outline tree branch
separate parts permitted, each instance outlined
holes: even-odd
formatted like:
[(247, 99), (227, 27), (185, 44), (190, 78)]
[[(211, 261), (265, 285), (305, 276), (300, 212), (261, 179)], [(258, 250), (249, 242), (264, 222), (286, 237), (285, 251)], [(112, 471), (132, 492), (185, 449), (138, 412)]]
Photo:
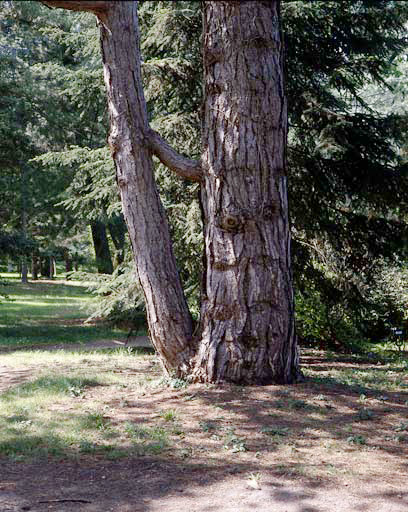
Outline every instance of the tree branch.
[(199, 161), (186, 158), (176, 152), (156, 131), (149, 129), (147, 140), (148, 147), (155, 156), (159, 158), (160, 161), (170, 169), (182, 177), (191, 181), (200, 182), (202, 179), (202, 169)]
[(100, 15), (107, 12), (110, 3), (112, 2), (106, 1), (90, 1), (86, 0), (82, 1), (66, 0), (41, 0), (41, 2), (49, 7), (61, 8), (76, 11), (85, 11), (92, 12), (97, 15)]

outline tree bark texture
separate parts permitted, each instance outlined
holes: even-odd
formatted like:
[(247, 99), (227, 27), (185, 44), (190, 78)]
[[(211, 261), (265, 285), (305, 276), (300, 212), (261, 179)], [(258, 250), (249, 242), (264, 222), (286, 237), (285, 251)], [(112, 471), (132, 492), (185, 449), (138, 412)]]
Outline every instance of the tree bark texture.
[[(204, 3), (204, 38), (205, 94), (203, 128), (203, 154), (201, 164), (180, 156), (149, 128), (141, 80), (137, 7), (137, 2), (93, 2), (47, 1), (48, 5), (68, 8), (90, 10), (96, 14), (100, 22), (102, 52), (111, 126), (109, 141), (116, 168), (124, 215), (128, 228), (140, 281), (145, 295), (147, 316), (152, 341), (168, 372), (206, 382), (230, 381), (240, 383), (293, 383), (299, 375), (290, 262), (290, 246), (285, 158), (287, 124), (286, 103), (283, 87), (283, 54), (279, 21), (279, 0), (264, 1), (216, 1)], [(156, 155), (171, 169), (185, 178), (202, 182), (202, 198), (205, 226), (205, 246), (206, 266), (200, 324), (201, 341), (192, 338), (192, 324), (176, 267), (166, 218), (153, 176), (152, 154)]]
[(294, 304), (291, 278), (290, 247), (285, 159), (287, 128), (287, 114), (283, 83), (283, 57), (278, 1), (213, 1), (204, 3), (204, 64), (205, 90), (202, 167), (204, 176), (202, 191), (205, 233), (206, 267), (201, 314), (202, 338), (196, 364), (195, 375), (200, 380), (214, 382), (225, 380), (241, 383), (289, 383), (295, 381), (299, 375), (294, 318)]
[(144, 292), (148, 322), (152, 341), (159, 354), (166, 370), (178, 374), (188, 372), (191, 352), (192, 323), (176, 266), (166, 214), (160, 200), (154, 177), (152, 157), (148, 142), (150, 131), (141, 78), (137, 8), (137, 2), (111, 2), (106, 18), (100, 25), (105, 84), (107, 89), (111, 128), (109, 142), (116, 167), (118, 185), (120, 190), (124, 216), (127, 224), (139, 278)]

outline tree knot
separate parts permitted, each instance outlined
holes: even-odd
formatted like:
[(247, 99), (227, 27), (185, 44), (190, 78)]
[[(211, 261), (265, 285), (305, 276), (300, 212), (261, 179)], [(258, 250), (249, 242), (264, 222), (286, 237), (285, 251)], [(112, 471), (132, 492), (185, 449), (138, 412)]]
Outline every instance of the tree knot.
[(243, 221), (240, 216), (227, 213), (229, 214), (222, 215), (219, 222), (219, 226), (220, 228), (230, 232), (235, 232), (242, 228)]

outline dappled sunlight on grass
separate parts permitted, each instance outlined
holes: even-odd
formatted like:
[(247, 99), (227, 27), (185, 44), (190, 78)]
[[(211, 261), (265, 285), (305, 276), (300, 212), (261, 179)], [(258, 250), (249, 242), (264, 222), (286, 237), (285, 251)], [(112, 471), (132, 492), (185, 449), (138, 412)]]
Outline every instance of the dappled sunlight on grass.
[[(79, 462), (124, 459), (121, 464), (145, 456), (157, 458), (167, 463), (173, 458), (183, 465), (202, 464), (206, 467), (243, 467), (252, 471), (314, 483), (339, 483), (350, 478), (363, 480), (378, 477), (386, 466), (388, 472), (398, 474), (404, 469), (401, 461), (408, 442), (408, 398), (407, 363), (401, 358), (377, 355), (364, 357), (329, 354), (313, 350), (302, 350), (302, 366), (307, 380), (292, 386), (270, 386), (198, 385), (176, 378), (163, 378), (157, 358), (146, 349), (121, 346), (121, 342), (110, 343), (103, 349), (101, 339), (108, 339), (112, 332), (102, 325), (83, 325), (86, 311), (81, 307), (94, 300), (83, 287), (44, 283), (21, 288), (15, 283), (15, 302), (2, 304), (0, 324), (0, 345), (3, 349), (0, 368), (0, 458), (33, 463), (47, 459)], [(66, 345), (75, 340), (93, 351), (74, 352), (77, 346)]]
[[(359, 372), (357, 359), (348, 363), (327, 359), (324, 354), (310, 351), (310, 358), (304, 358), (305, 373), (313, 373), (305, 382), (291, 386), (268, 386), (200, 385), (162, 377), (156, 355), (138, 355), (132, 350), (122, 348), (106, 352), (78, 353), (62, 351), (21, 351), (2, 355), (2, 363), (11, 382), (1, 398), (0, 429), (0, 458), (33, 462), (40, 460), (73, 460), (77, 462), (109, 460), (140, 460), (141, 456), (156, 457), (161, 461), (177, 460), (180, 465), (199, 464), (214, 468), (226, 463), (231, 467), (244, 467), (263, 474), (267, 473), (322, 485), (356, 479), (377, 478), (386, 465), (388, 472), (399, 472), (408, 440), (408, 394), (405, 390), (406, 375), (396, 363), (363, 365)], [(378, 372), (384, 375), (374, 387), (361, 394), (360, 384), (374, 381)], [(394, 372), (401, 380), (393, 382)], [(17, 381), (12, 379), (13, 371), (17, 376)]]
[(57, 325), (20, 325), (14, 328), (10, 327), (0, 327), (0, 346), (14, 348), (28, 347), (32, 345), (42, 344), (81, 343), (85, 343), (92, 340), (113, 339), (124, 336), (123, 331), (114, 330), (103, 326), (99, 327), (83, 325), (78, 326), (66, 325)]
[[(135, 349), (125, 348), (121, 347), (116, 349), (109, 349), (103, 350), (97, 349), (80, 354), (76, 351), (69, 351), (62, 348), (54, 351), (40, 350), (23, 350), (2, 354), (1, 359), (4, 365), (8, 367), (19, 367), (22, 365), (30, 365), (30, 367), (37, 367), (40, 371), (44, 365), (53, 364), (65, 367), (71, 364), (75, 365), (75, 368), (96, 368), (101, 372), (109, 371), (116, 367), (132, 369), (140, 368), (140, 361), (151, 361), (152, 357), (151, 353), (144, 353)], [(137, 354), (137, 361), (132, 355)]]
[[(112, 389), (142, 390), (152, 379), (142, 373), (129, 376), (136, 367), (140, 369), (144, 362), (150, 367), (152, 363), (152, 356), (143, 356), (135, 357), (131, 352), (120, 351), (112, 354), (72, 354), (28, 353), (14, 353), (3, 357), (4, 364), (30, 362), (33, 378), (4, 391), (0, 397), (0, 456), (6, 456), (14, 460), (50, 457), (76, 457), (81, 454), (95, 455), (102, 454), (109, 458), (120, 458), (130, 454), (159, 453), (168, 447), (167, 433), (164, 429), (149, 428), (141, 429), (133, 424), (122, 425), (115, 422), (110, 409), (103, 404), (104, 393), (96, 389), (108, 386)], [(44, 362), (48, 362), (47, 371), (44, 370)]]
[(31, 345), (70, 343), (85, 343), (89, 341), (101, 339), (112, 339), (125, 336), (123, 332), (102, 324), (96, 325), (83, 323), (89, 315), (91, 303), (96, 300), (85, 287), (78, 283), (69, 285), (59, 282), (45, 283), (41, 281), (24, 284), (12, 281), (5, 289), (11, 300), (2, 303), (0, 314), (0, 347), (13, 348), (27, 347)]

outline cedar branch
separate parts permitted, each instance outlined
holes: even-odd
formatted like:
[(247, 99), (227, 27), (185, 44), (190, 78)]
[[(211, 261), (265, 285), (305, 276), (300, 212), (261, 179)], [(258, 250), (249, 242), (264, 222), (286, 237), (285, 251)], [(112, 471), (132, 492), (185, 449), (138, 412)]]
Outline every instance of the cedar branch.
[[(202, 178), (202, 171), (199, 161), (189, 159), (179, 154), (156, 132), (149, 128), (147, 138), (147, 143), (150, 150), (163, 164), (183, 178), (193, 181), (200, 182)], [(41, 2), (49, 7), (60, 8), (77, 11), (85, 11), (92, 12), (101, 19), (106, 15), (113, 2), (107, 1), (90, 1), (86, 0), (82, 1), (68, 0), (41, 0)]]

